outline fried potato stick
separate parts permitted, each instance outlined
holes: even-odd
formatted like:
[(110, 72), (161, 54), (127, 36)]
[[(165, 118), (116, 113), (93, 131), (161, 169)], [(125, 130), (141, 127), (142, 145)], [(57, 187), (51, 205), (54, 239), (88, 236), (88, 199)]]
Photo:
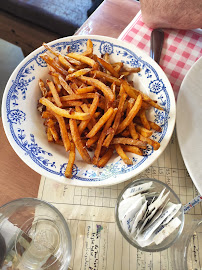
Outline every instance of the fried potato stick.
[(86, 56), (76, 53), (72, 53), (74, 52), (70, 53), (69, 52), (68, 57), (81, 61), (79, 62), (81, 62), (86, 64), (90, 66), (94, 69), (97, 69), (99, 65), (98, 64), (97, 62), (96, 62), (92, 59)]
[(153, 147), (154, 150), (158, 150), (160, 146), (160, 143), (149, 138), (147, 138), (143, 136), (140, 134), (139, 135), (139, 139), (142, 141), (146, 142)]
[[(138, 139), (139, 137), (138, 133), (136, 132), (135, 125), (133, 122), (133, 121), (129, 124), (128, 128), (129, 126), (129, 132), (131, 136), (134, 140)], [(129, 102), (132, 100), (130, 100), (127, 105), (127, 116), (129, 112), (130, 111), (134, 104), (133, 102)]]
[(130, 73), (136, 73), (140, 72), (140, 67), (134, 67), (136, 68), (131, 67), (133, 68), (126, 66), (124, 66), (124, 70)]
[(39, 87), (41, 91), (43, 97), (47, 97), (48, 91), (46, 87), (45, 88), (45, 84), (42, 79), (39, 79), (39, 80), (38, 84), (39, 82)]
[(150, 125), (151, 128), (158, 132), (161, 132), (162, 130), (162, 128), (157, 124), (151, 121), (148, 121)]
[(73, 167), (75, 160), (75, 155), (76, 157), (75, 150), (75, 144), (72, 142), (71, 141), (70, 147), (69, 158), (65, 172), (65, 177), (70, 178), (72, 178), (72, 173)]
[(159, 110), (165, 110), (158, 104), (156, 104), (158, 103), (154, 101), (148, 96), (144, 93), (138, 90), (131, 86), (132, 90), (137, 94), (139, 94), (137, 95), (141, 94), (143, 99), (146, 103), (148, 103), (152, 106), (158, 109)]
[(134, 139), (138, 139), (139, 137), (138, 133), (136, 131), (135, 125), (132, 121), (129, 125), (129, 131), (131, 135), (132, 138)]
[(147, 149), (146, 148), (147, 143), (139, 140), (134, 140), (130, 138), (120, 137), (116, 137), (118, 138), (114, 138), (111, 143), (112, 144), (122, 144), (133, 145), (143, 149)]
[(153, 131), (151, 130), (149, 130), (141, 126), (136, 124), (136, 129), (138, 133), (139, 133), (143, 136), (147, 138), (151, 136), (153, 133)]
[[(152, 129), (158, 132), (161, 132), (162, 130), (162, 128), (157, 124), (149, 120), (148, 121), (151, 128)], [(134, 122), (140, 125), (142, 125), (141, 119), (139, 117), (135, 117)]]
[(44, 41), (42, 45), (46, 48), (45, 49), (48, 51), (49, 51), (54, 55), (58, 57), (60, 53), (59, 52), (55, 50), (47, 44), (46, 44)]
[(59, 141), (59, 136), (57, 131), (55, 127), (55, 124), (52, 119), (48, 119), (46, 122), (49, 129), (52, 135), (52, 136), (56, 142)]
[(66, 101), (72, 100), (87, 99), (92, 98), (92, 100), (95, 96), (95, 93), (85, 93), (83, 94), (73, 94), (60, 97), (61, 102)]
[(117, 62), (113, 64), (112, 65), (115, 71), (117, 71), (119, 73), (121, 69), (123, 66), (123, 62)]
[(122, 145), (122, 147), (125, 152), (129, 152), (142, 156), (143, 154), (143, 153), (142, 149), (139, 148), (135, 146), (129, 145)]
[(44, 119), (49, 119), (47, 118), (55, 119), (55, 117), (50, 111), (46, 110), (47, 111), (43, 111), (41, 117)]
[(103, 78), (107, 81), (111, 83), (114, 83), (118, 86), (120, 86), (122, 82), (121, 81), (121, 80), (115, 77), (111, 76), (111, 75), (98, 70), (95, 70), (91, 71), (91, 74), (95, 76), (97, 78)]
[(99, 140), (100, 136), (101, 133), (99, 132), (94, 135), (94, 136), (87, 140), (86, 144), (87, 148), (90, 148), (93, 144)]
[(88, 138), (90, 138), (94, 136), (102, 127), (112, 115), (114, 111), (114, 110), (111, 106), (107, 111), (98, 121), (92, 129), (86, 136)]
[[(94, 115), (95, 117), (95, 113), (91, 118), (87, 126), (89, 130), (90, 131), (96, 123), (97, 121), (96, 122)], [(86, 105), (88, 104), (85, 103), (81, 105), (82, 110), (87, 113), (90, 113), (90, 108), (87, 106), (91, 104)]]
[(104, 60), (104, 59), (97, 57), (98, 60), (103, 67), (111, 73), (111, 75), (117, 78), (119, 77), (119, 73), (116, 71), (114, 69), (112, 65)]
[(62, 108), (69, 107), (78, 106), (82, 106), (83, 102), (81, 101), (76, 100), (73, 100), (69, 101), (63, 101), (62, 104)]
[(78, 77), (86, 74), (90, 72), (92, 70), (89, 68), (86, 68), (78, 70), (73, 73), (70, 74), (66, 76), (66, 81), (71, 80)]
[(50, 73), (49, 73), (51, 76), (55, 85), (57, 92), (60, 93), (62, 88), (62, 87), (59, 80), (57, 76), (53, 76), (53, 72), (54, 73), (60, 74), (58, 73), (57, 73), (53, 67), (48, 64), (47, 65), (50, 71)]
[(107, 121), (104, 127), (98, 140), (97, 145), (95, 150), (94, 155), (92, 162), (94, 165), (98, 165), (97, 164), (100, 154), (103, 142), (106, 136), (107, 132), (111, 125), (116, 115), (118, 109), (114, 109), (114, 111), (112, 115)]
[(82, 55), (87, 56), (89, 56), (93, 54), (93, 44), (91, 40), (89, 38), (87, 41), (87, 47), (86, 51), (82, 53)]
[(103, 144), (104, 145), (102, 146), (109, 147), (110, 143), (114, 136), (118, 128), (120, 121), (123, 109), (124, 103), (127, 97), (127, 94), (125, 93), (124, 92), (121, 96), (118, 107), (118, 111), (117, 111), (113, 126), (112, 125), (112, 130), (111, 132), (106, 138)]
[(93, 92), (95, 88), (94, 86), (88, 86), (86, 87), (78, 88), (77, 91), (78, 94), (81, 94)]
[(86, 120), (90, 119), (90, 114), (88, 113), (81, 113), (72, 111), (68, 111), (64, 109), (62, 109), (56, 106), (50, 101), (47, 99), (43, 97), (41, 98), (40, 98), (39, 102), (44, 105), (48, 108), (52, 110), (55, 113), (66, 118), (68, 118), (80, 120)]
[(68, 73), (72, 73), (75, 72), (75, 69), (72, 65), (65, 57), (60, 54), (58, 57), (59, 61), (62, 65), (63, 66), (68, 70)]
[(146, 112), (145, 109), (141, 109), (139, 112), (139, 114), (142, 124), (146, 129), (150, 130), (151, 128), (148, 120), (146, 116)]
[(91, 119), (94, 115), (97, 109), (99, 102), (99, 96), (101, 96), (97, 93), (96, 92), (92, 103), (89, 110), (89, 113), (91, 117), (89, 120), (85, 120), (80, 123), (79, 128), (79, 132), (80, 134), (84, 131)]
[(53, 112), (53, 113), (57, 120), (59, 124), (60, 130), (60, 132), (64, 146), (66, 151), (68, 152), (70, 148), (70, 141), (69, 139), (67, 130), (64, 118), (62, 116), (58, 115), (57, 114)]
[(114, 148), (110, 147), (106, 152), (100, 159), (97, 164), (97, 168), (98, 167), (100, 168), (105, 166), (112, 156), (114, 151)]
[(91, 163), (91, 159), (90, 156), (87, 151), (82, 142), (78, 129), (77, 124), (75, 119), (70, 119), (69, 121), (71, 134), (72, 136), (72, 138), (79, 153), (84, 161), (88, 163)]
[(47, 81), (46, 81), (49, 88), (53, 96), (53, 98), (55, 102), (58, 107), (62, 107), (62, 102), (61, 104), (60, 98), (54, 84), (53, 83), (53, 82), (47, 79)]
[(134, 92), (132, 88), (127, 81), (123, 80), (121, 82), (123, 85), (125, 90), (129, 97), (130, 97), (136, 100), (138, 96), (138, 94)]
[(122, 148), (120, 144), (115, 144), (115, 149), (117, 153), (121, 158), (124, 162), (124, 163), (128, 165), (132, 165), (133, 163), (131, 159), (126, 155)]
[(111, 102), (113, 102), (115, 98), (115, 97), (110, 88), (100, 81), (96, 79), (89, 77), (84, 76), (80, 76), (79, 79), (84, 82), (91, 85), (96, 87), (101, 90), (107, 99)]
[(46, 132), (47, 136), (48, 142), (53, 142), (54, 140), (50, 127), (48, 127)]
[(40, 55), (40, 57), (48, 64), (53, 67), (56, 71), (65, 76), (69, 75), (68, 74), (68, 71), (67, 71), (60, 66), (55, 60), (46, 54)]
[(117, 134), (123, 131), (133, 120), (133, 119), (136, 115), (140, 109), (142, 104), (142, 97), (143, 96), (139, 95), (134, 105), (126, 117), (119, 126), (116, 133)]
[(66, 91), (67, 93), (71, 95), (72, 94), (74, 94), (73, 90), (71, 88), (68, 84), (60, 74), (55, 72), (51, 72), (51, 75), (58, 78), (59, 81), (61, 85)]

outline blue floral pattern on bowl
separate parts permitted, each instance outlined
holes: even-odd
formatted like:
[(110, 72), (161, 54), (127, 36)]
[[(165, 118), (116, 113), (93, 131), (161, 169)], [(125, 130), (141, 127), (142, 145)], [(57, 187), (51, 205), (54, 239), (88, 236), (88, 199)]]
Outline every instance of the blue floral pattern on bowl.
[(110, 56), (113, 52), (113, 44), (109, 42), (103, 41), (102, 41), (100, 45), (100, 51), (101, 55), (105, 55), (103, 54), (108, 53)]
[[(46, 176), (46, 172), (52, 175), (52, 178), (56, 177), (64, 177), (65, 168), (67, 163), (66, 159), (63, 163), (58, 163), (49, 145), (45, 150), (38, 138), (37, 132), (29, 133), (26, 128), (27, 121), (30, 121), (30, 114), (28, 117), (28, 112), (24, 110), (24, 104), (30, 100), (27, 96), (28, 91), (34, 87), (38, 82), (39, 77), (36, 72), (40, 68), (43, 74), (45, 69), (46, 76), (48, 74), (45, 62), (38, 56), (45, 51), (43, 47), (39, 51), (33, 52), (26, 62), (25, 60), (14, 76), (12, 76), (12, 80), (6, 94), (5, 103), (5, 112), (7, 120), (6, 128), (12, 137), (12, 145), (18, 145), (24, 153), (24, 155), (28, 156), (34, 164), (40, 167)], [(161, 133), (154, 132), (152, 136), (159, 142), (163, 141), (168, 129), (170, 114), (170, 93), (168, 93), (166, 84), (155, 68), (140, 55), (136, 54), (136, 50), (132, 50), (126, 46), (120, 45), (112, 39), (102, 37), (101, 39), (91, 37), (96, 53), (101, 55), (107, 52), (115, 58), (124, 63), (133, 67), (140, 67), (141, 71), (137, 76), (144, 81), (147, 88), (151, 94), (155, 95), (155, 98), (164, 109), (164, 112), (153, 108), (153, 120), (163, 128)], [(134, 164), (127, 167), (118, 156), (114, 160), (103, 168), (98, 168), (93, 165), (86, 166), (82, 163), (76, 161), (73, 170), (73, 179), (86, 182), (98, 182), (103, 181), (112, 177), (116, 179), (123, 175), (134, 175), (135, 171), (143, 165), (149, 158), (153, 156), (154, 152), (152, 147), (148, 147), (145, 152), (143, 157), (133, 157)], [(87, 38), (82, 37), (76, 38), (67, 38), (53, 42), (52, 46), (59, 51), (65, 53), (71, 51), (81, 53), (86, 50), (86, 44)], [(35, 104), (35, 108), (37, 111), (37, 100), (32, 100)], [(40, 132), (44, 132), (41, 127)], [(40, 118), (39, 113), (37, 118)]]
[(25, 121), (26, 117), (26, 114), (22, 111), (18, 109), (12, 109), (14, 110), (10, 110), (10, 112), (8, 114), (8, 119), (11, 123), (16, 124), (20, 124), (20, 126), (22, 122)]
[(162, 79), (158, 80), (155, 80), (150, 82), (149, 87), (150, 91), (157, 94), (161, 92), (162, 91), (164, 91), (165, 86), (163, 82), (162, 83)]

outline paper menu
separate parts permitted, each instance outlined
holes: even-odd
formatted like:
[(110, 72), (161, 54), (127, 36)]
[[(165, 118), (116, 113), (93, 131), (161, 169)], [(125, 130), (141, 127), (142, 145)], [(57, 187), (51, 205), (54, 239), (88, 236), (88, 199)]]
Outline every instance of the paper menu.
[[(50, 179), (42, 177), (39, 190), (38, 198), (48, 201), (59, 209), (67, 221), (69, 225), (72, 238), (72, 257), (70, 267), (74, 270), (94, 269), (103, 270), (123, 270), (136, 269), (141, 270), (146, 269), (154, 270), (172, 269), (171, 261), (169, 250), (157, 253), (145, 253), (131, 246), (121, 235), (115, 222), (114, 209), (119, 193), (130, 180), (120, 184), (112, 186), (96, 188), (76, 187), (58, 183)], [(155, 178), (168, 184), (176, 193), (180, 198), (183, 205), (192, 200), (198, 193), (191, 180), (182, 159), (177, 140), (176, 132), (174, 131), (171, 139), (166, 149), (156, 162), (142, 173), (135, 178), (137, 179), (146, 177)], [(200, 203), (187, 214), (190, 217), (202, 218), (202, 208)], [(201, 262), (199, 255), (198, 259), (193, 261), (196, 270)], [(196, 245), (193, 250), (195, 253)]]

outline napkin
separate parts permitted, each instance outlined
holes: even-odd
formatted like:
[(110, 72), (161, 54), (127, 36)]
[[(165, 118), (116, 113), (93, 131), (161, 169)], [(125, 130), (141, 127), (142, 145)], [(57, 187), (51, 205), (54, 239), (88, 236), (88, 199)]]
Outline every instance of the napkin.
[[(189, 30), (185, 30), (163, 29), (164, 33), (164, 43), (162, 51), (161, 59), (159, 64), (167, 76), (172, 86), (176, 98), (179, 91), (180, 87), (185, 75), (191, 67), (202, 55), (202, 29)], [(149, 55), (150, 53), (150, 40), (152, 29), (146, 26), (142, 20), (141, 10), (124, 30), (118, 38), (135, 45)]]
[[(12, 247), (15, 240), (17, 234), (19, 234), (20, 230), (20, 229), (13, 224), (6, 218), (4, 218), (2, 222), (0, 224), (0, 232), (3, 237), (4, 238), (7, 249), (7, 250), (11, 248)], [(0, 217), (3, 217), (1, 213), (0, 212)]]

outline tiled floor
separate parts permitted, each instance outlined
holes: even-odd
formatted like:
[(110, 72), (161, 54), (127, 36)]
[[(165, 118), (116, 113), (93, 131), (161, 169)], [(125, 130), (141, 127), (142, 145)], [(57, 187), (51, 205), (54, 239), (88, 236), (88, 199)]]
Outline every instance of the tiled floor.
[[(2, 98), (5, 87), (8, 80), (10, 76), (16, 67), (21, 61), (24, 57), (22, 52), (20, 48), (5, 41), (1, 39), (0, 40), (0, 108), (1, 106)], [(0, 116), (1, 114), (1, 109), (0, 111)]]

